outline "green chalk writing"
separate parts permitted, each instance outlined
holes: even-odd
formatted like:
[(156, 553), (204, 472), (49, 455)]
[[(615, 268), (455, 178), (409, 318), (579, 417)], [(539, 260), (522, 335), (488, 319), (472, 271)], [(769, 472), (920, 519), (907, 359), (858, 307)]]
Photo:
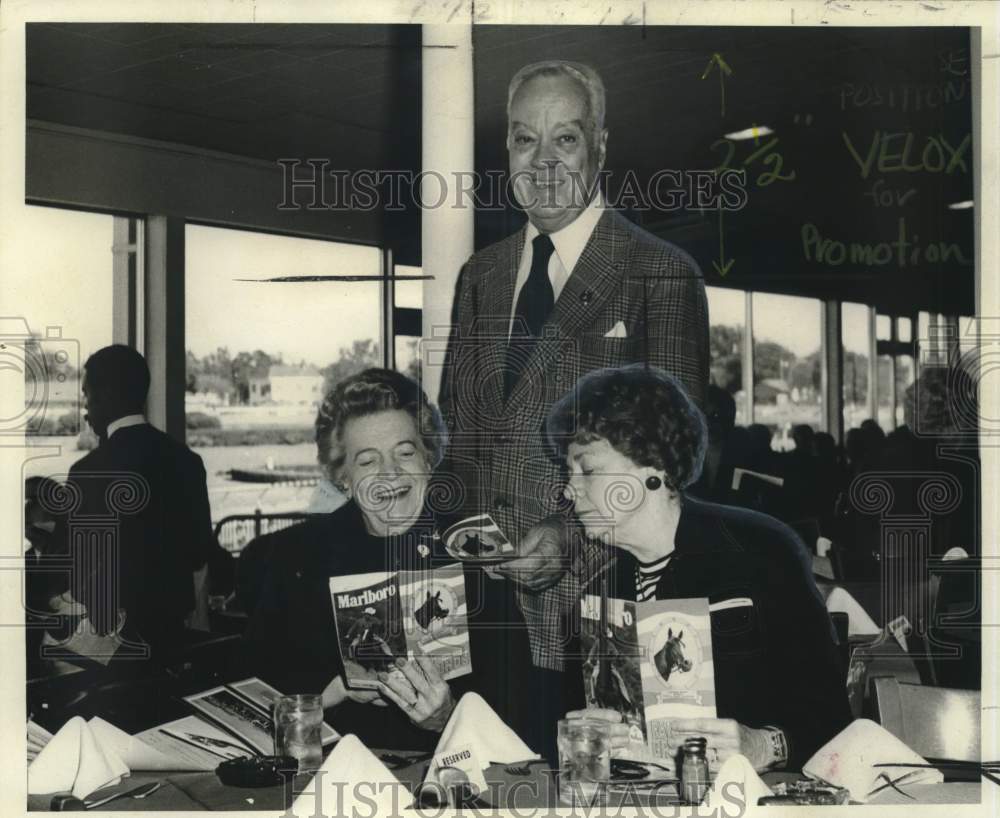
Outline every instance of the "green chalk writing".
[(957, 243), (936, 242), (920, 244), (918, 235), (908, 236), (905, 218), (901, 217), (897, 221), (897, 236), (893, 241), (871, 243), (847, 242), (824, 237), (817, 226), (811, 223), (804, 223), (801, 228), (802, 249), (806, 261), (837, 267), (845, 264), (864, 267), (881, 267), (894, 264), (897, 268), (918, 267), (927, 264), (948, 264), (967, 265), (971, 263)]
[(842, 138), (850, 155), (858, 166), (862, 179), (868, 179), (873, 169), (880, 173), (903, 172), (925, 172), (950, 174), (957, 169), (964, 173), (969, 172), (965, 156), (971, 146), (971, 134), (967, 134), (955, 147), (942, 134), (920, 138), (912, 132), (887, 132), (876, 130), (866, 149), (859, 149), (846, 131), (842, 131)]

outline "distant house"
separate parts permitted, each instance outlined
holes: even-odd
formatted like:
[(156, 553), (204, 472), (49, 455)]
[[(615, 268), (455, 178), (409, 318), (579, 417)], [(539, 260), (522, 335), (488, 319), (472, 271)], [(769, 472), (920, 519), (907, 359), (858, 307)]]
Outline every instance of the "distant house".
[(788, 402), (791, 390), (785, 380), (777, 378), (766, 378), (754, 385), (754, 395), (755, 403), (784, 405)]
[(256, 373), (249, 378), (249, 402), (253, 405), (264, 403), (295, 404), (316, 403), (321, 399), (324, 380), (323, 376), (317, 367), (311, 365), (299, 366), (281, 365), (271, 365), (266, 374)]
[(248, 402), (252, 405), (256, 405), (271, 402), (272, 398), (272, 389), (269, 372), (257, 372), (249, 376), (248, 381)]

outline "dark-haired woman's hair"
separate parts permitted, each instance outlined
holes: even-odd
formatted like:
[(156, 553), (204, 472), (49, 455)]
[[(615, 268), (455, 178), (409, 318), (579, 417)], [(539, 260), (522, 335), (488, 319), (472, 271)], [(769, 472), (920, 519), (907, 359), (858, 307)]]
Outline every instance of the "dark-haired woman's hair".
[(545, 423), (549, 444), (564, 458), (570, 443), (585, 444), (603, 438), (616, 450), (639, 466), (651, 467), (664, 473), (670, 488), (680, 490), (695, 482), (700, 475), (707, 441), (707, 430), (704, 416), (691, 400), (678, 380), (661, 369), (637, 364), (619, 368), (597, 370), (585, 376), (553, 406)]
[(345, 461), (345, 453), (342, 443), (342, 436), (346, 422), (384, 411), (402, 410), (410, 414), (414, 420), (424, 452), (431, 467), (436, 467), (442, 458), (447, 439), (446, 427), (438, 409), (429, 402), (425, 393), (415, 381), (393, 370), (370, 368), (343, 380), (327, 393), (319, 409), (315, 424), (318, 458), (332, 482), (339, 485), (341, 472)]

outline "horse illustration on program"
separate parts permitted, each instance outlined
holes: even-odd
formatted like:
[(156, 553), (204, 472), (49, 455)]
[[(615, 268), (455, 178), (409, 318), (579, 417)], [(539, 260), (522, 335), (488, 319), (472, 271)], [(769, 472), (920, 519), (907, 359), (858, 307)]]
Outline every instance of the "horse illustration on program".
[(685, 646), (683, 640), (683, 630), (679, 631), (675, 637), (671, 628), (668, 632), (666, 641), (660, 650), (654, 655), (654, 664), (657, 671), (665, 682), (668, 681), (672, 672), (689, 672), (694, 664), (685, 655)]

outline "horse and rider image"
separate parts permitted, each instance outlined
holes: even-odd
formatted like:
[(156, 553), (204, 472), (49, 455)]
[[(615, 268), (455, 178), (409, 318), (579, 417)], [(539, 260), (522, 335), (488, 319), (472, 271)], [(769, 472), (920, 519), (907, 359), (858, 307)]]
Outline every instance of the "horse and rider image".
[(583, 669), (587, 705), (612, 709), (622, 713), (624, 721), (642, 725), (642, 683), (639, 670), (637, 645), (627, 639), (624, 631), (617, 633), (619, 629), (610, 623), (606, 624), (604, 630), (604, 639), (600, 639), (600, 624), (591, 620), (583, 619), (583, 647), (588, 650)]
[(391, 669), (396, 657), (386, 639), (385, 624), (372, 607), (366, 607), (349, 628), (344, 637), (347, 644), (347, 657), (365, 669), (372, 671), (387, 671)]

